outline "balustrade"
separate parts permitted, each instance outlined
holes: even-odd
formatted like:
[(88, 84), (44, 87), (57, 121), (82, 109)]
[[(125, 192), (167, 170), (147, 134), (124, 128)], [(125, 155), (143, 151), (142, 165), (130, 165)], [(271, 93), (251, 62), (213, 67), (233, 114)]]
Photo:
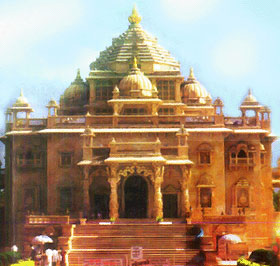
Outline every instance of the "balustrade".
[(69, 224), (70, 220), (70, 217), (66, 215), (65, 216), (59, 215), (28, 215), (30, 216), (26, 216), (26, 224)]

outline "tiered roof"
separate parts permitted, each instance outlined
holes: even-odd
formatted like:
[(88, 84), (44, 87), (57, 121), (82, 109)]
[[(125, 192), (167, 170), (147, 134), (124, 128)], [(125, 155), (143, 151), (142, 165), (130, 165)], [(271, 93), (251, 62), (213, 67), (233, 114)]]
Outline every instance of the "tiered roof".
[(142, 63), (145, 62), (152, 62), (168, 66), (167, 70), (174, 70), (178, 71), (180, 67), (179, 63), (170, 55), (169, 51), (166, 50), (157, 43), (157, 38), (156, 38), (149, 34), (142, 28), (140, 24), (141, 18), (138, 13), (135, 6), (129, 19), (130, 25), (127, 31), (126, 31), (118, 37), (113, 39), (112, 45), (105, 50), (106, 51), (101, 52), (99, 58), (89, 66), (93, 71), (94, 69), (101, 70), (114, 70), (111, 64), (117, 62), (122, 63), (126, 63), (130, 64), (133, 62), (133, 58), (137, 57), (138, 62)]

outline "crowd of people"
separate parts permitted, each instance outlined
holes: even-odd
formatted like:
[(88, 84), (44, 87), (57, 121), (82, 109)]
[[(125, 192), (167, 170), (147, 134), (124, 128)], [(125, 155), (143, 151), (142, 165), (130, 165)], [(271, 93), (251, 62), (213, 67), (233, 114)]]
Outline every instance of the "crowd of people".
[(44, 246), (38, 245), (31, 245), (31, 249), (30, 258), (35, 261), (35, 265), (38, 266), (65, 266), (65, 259), (66, 251), (62, 248), (58, 249), (60, 250), (55, 249), (53, 243), (48, 243), (50, 244), (45, 244)]

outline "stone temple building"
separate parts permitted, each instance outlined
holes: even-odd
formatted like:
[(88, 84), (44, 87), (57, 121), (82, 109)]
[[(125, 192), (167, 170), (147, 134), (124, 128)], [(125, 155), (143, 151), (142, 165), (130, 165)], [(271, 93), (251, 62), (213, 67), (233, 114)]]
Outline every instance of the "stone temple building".
[[(143, 246), (144, 258), (156, 257), (157, 250), (164, 249), (162, 257), (178, 258), (190, 253), (186, 238), (179, 242), (168, 240), (168, 234), (179, 229), (180, 234), (195, 224), (203, 228), (202, 247), (206, 252), (217, 252), (219, 238), (226, 234), (237, 234), (248, 251), (261, 247), (267, 247), (273, 242), (273, 215), (271, 159), (271, 145), (275, 138), (270, 133), (270, 109), (258, 102), (250, 90), (240, 105), (241, 116), (237, 117), (224, 116), (222, 99), (213, 97), (197, 79), (191, 67), (187, 79), (182, 75), (179, 63), (158, 43), (156, 38), (146, 32), (140, 25), (141, 19), (135, 8), (129, 18), (129, 28), (113, 41), (91, 65), (88, 77), (83, 79), (78, 71), (75, 79), (60, 97), (59, 104), (52, 99), (48, 102), (48, 118), (31, 118), (32, 108), (22, 93), (6, 113), (6, 134), (0, 138), (6, 148), (6, 203), (5, 218), (7, 222), (6, 235), (7, 243), (19, 245), (24, 252), (29, 252), (29, 244), (36, 234), (50, 234), (66, 251), (69, 265), (81, 264), (81, 257), (93, 258), (126, 256), (130, 261), (130, 246)], [(116, 236), (122, 225), (131, 229), (126, 239), (124, 231), (113, 243), (111, 236)], [(142, 240), (146, 233), (152, 239)], [(170, 223), (158, 224), (161, 219)], [(100, 240), (91, 242), (91, 236)], [(184, 257), (182, 265), (189, 259)], [(102, 242), (102, 248), (95, 245)], [(163, 237), (160, 242), (156, 235)]]

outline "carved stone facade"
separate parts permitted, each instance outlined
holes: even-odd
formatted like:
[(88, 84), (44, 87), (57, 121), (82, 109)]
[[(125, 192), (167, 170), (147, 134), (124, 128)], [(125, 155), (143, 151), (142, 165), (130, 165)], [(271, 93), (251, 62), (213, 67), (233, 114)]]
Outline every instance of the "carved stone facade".
[[(195, 77), (192, 68), (187, 79), (182, 76), (179, 63), (165, 50), (158, 45), (156, 38), (146, 33), (139, 23), (139, 18), (131, 20), (128, 30), (118, 38), (114, 39), (112, 44), (92, 65), (86, 83), (81, 79), (79, 71), (75, 80), (62, 96), (59, 106), (53, 99), (48, 104), (49, 114), (46, 119), (34, 119), (29, 116), (32, 109), (22, 94), (13, 106), (7, 109), (6, 134), (0, 139), (6, 144), (6, 180), (7, 192), (10, 196), (6, 213), (13, 224), (20, 224), (14, 232), (12, 226), (7, 229), (9, 236), (16, 235), (20, 242), (21, 234), (20, 222), (23, 222), (26, 214), (70, 215), (73, 220), (83, 216), (89, 219), (156, 218), (176, 219), (208, 224), (219, 217), (219, 224), (225, 222), (227, 230), (234, 230), (234, 221), (243, 218), (253, 222), (245, 224), (247, 232), (242, 235), (243, 239), (253, 247), (260, 241), (268, 245), (272, 239), (272, 230), (269, 226), (273, 217), (271, 163), (271, 144), (275, 139), (270, 133), (270, 112), (268, 108), (259, 104), (250, 91), (240, 107), (241, 117), (228, 117), (223, 112), (223, 102), (218, 98), (213, 102), (211, 96)], [(214, 236), (216, 226), (212, 225), (205, 230)], [(255, 111), (255, 117), (248, 117), (246, 111)], [(25, 118), (17, 118), (19, 112), (26, 113)], [(263, 224), (261, 230), (257, 224)]]

